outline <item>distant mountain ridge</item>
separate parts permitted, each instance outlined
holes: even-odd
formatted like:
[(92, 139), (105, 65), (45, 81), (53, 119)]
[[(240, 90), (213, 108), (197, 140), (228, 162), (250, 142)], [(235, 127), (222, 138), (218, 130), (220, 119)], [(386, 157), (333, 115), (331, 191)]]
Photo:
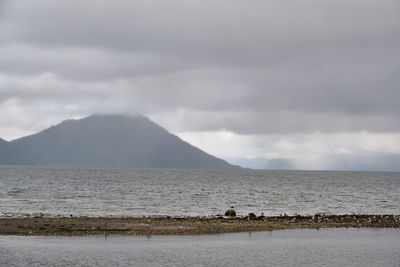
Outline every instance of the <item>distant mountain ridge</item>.
[(94, 115), (78, 120), (66, 120), (39, 133), (14, 140), (10, 142), (0, 139), (0, 164), (25, 165), (85, 166), (90, 167), (154, 168), (193, 168), (216, 169), (235, 169), (240, 167), (232, 165), (225, 161), (208, 154), (175, 136), (142, 115), (133, 116), (119, 115)]

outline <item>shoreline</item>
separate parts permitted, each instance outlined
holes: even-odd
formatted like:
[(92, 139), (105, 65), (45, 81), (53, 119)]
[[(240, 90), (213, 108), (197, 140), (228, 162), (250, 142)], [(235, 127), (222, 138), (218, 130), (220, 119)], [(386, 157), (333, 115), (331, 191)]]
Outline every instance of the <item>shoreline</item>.
[(262, 216), (254, 218), (246, 217), (235, 218), (221, 217), (210, 218), (206, 217), (196, 217), (178, 218), (170, 217), (158, 218), (154, 217), (136, 218), (113, 218), (103, 217), (99, 218), (89, 217), (55, 218), (0, 218), (0, 235), (37, 236), (78, 236), (101, 235), (194, 235), (262, 231), (266, 231), (290, 229), (309, 229), (332, 228), (358, 228), (362, 227), (379, 228), (400, 228), (400, 215), (323, 215), (317, 214), (313, 216), (278, 216), (264, 217)]

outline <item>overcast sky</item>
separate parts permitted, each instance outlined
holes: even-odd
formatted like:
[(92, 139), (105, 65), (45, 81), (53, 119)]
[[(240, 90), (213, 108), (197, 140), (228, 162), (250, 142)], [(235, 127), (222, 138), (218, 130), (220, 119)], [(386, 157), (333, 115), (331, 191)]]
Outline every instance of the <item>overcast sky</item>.
[(68, 118), (79, 118), (95, 113), (142, 113), (171, 132), (214, 155), (236, 162), (250, 158), (268, 159), (282, 159), (277, 163), (301, 169), (353, 169), (400, 170), (400, 0), (394, 0), (189, 0), (97, 1), (79, 0), (58, 1), (50, 0), (0, 0), (0, 137), (10, 140), (39, 131)]

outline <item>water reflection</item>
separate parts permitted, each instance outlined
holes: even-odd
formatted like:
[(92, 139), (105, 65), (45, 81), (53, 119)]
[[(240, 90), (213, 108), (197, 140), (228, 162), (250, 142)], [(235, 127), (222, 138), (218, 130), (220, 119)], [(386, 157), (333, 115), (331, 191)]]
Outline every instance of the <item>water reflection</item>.
[(322, 229), (318, 230), (290, 230), (198, 236), (152, 236), (134, 237), (112, 236), (78, 237), (26, 237), (0, 236), (0, 266), (64, 266), (68, 265), (81, 266), (229, 266), (354, 266), (397, 266), (400, 259), (400, 229)]

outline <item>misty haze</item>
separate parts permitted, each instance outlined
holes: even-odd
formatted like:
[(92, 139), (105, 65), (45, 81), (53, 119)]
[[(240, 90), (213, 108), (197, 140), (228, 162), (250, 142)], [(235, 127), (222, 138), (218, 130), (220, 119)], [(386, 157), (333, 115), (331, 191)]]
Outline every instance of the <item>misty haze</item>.
[(397, 266), (400, 253), (400, 0), (266, 0), (262, 1), (226, 0), (130, 0), (67, 0), (0, 0), (0, 266), (321, 266)]

